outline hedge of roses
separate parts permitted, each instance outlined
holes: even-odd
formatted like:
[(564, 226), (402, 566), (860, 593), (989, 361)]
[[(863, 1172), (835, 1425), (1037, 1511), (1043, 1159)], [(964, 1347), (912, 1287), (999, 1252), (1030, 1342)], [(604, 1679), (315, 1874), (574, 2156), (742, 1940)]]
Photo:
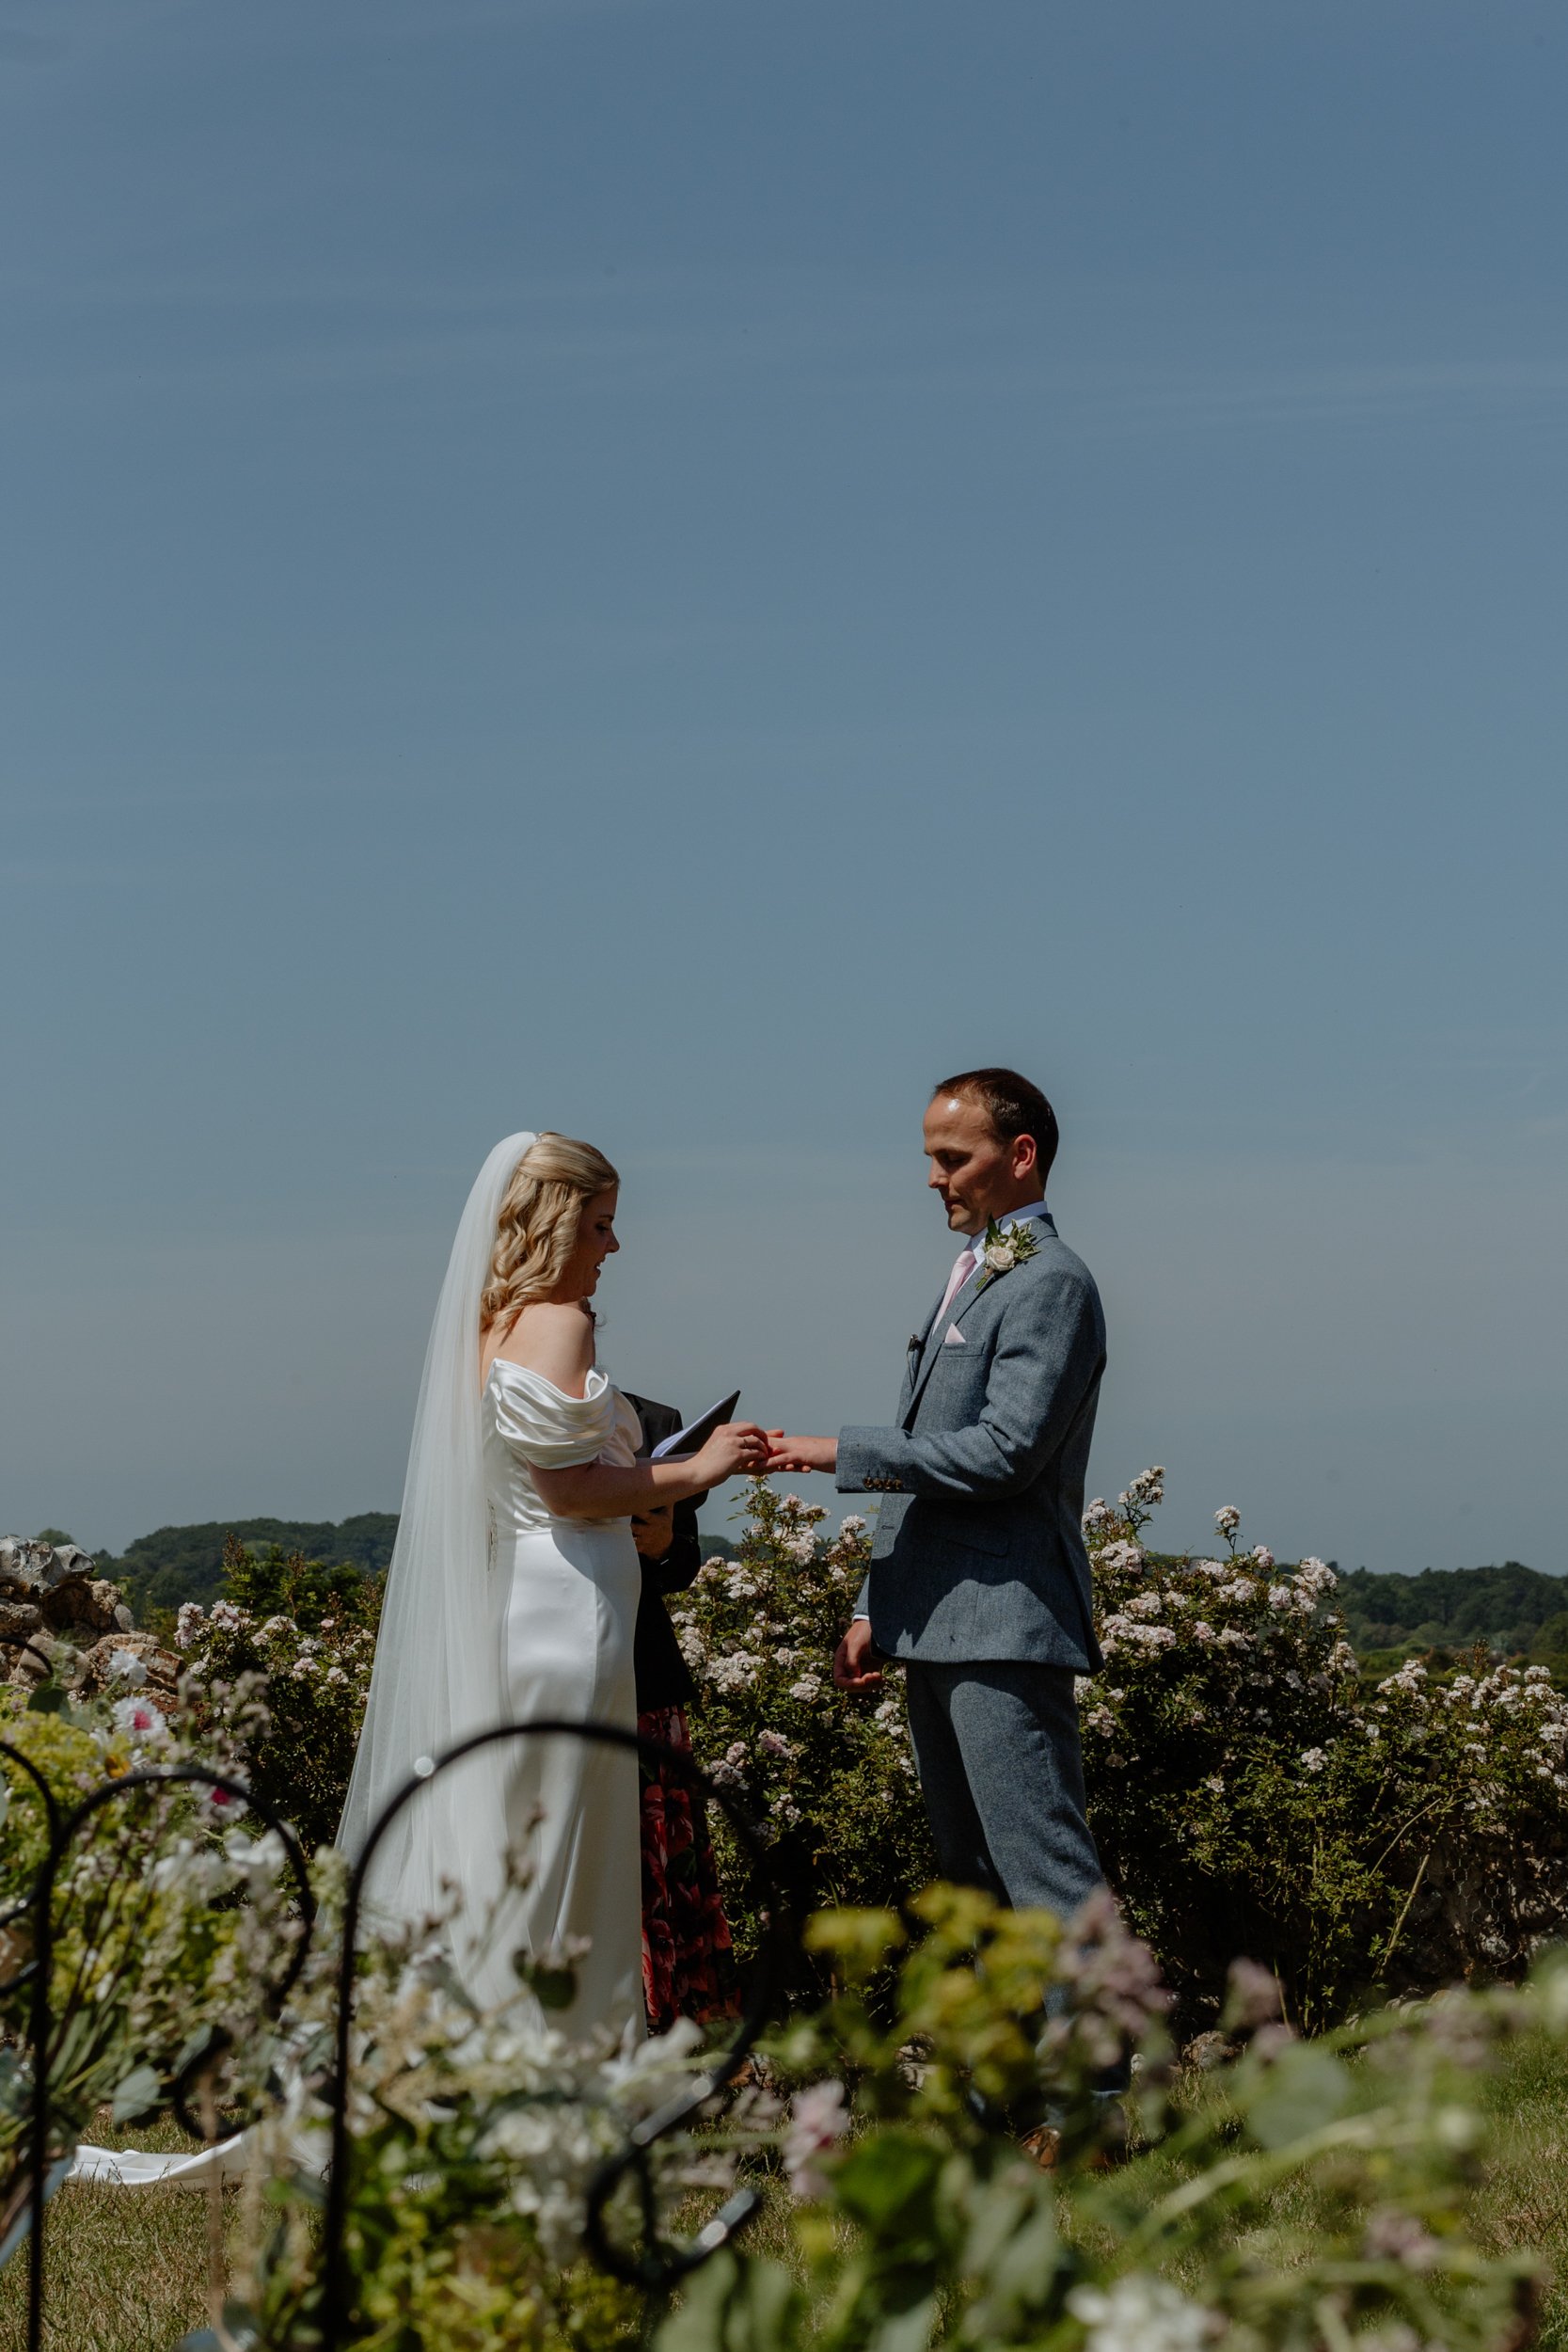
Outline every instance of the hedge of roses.
[(1568, 1929), (1568, 1708), (1544, 1667), (1490, 1664), (1437, 1682), (1415, 1661), (1366, 1691), (1333, 1602), (1335, 1574), (1315, 1558), (1282, 1569), (1265, 1547), (1240, 1549), (1238, 1513), (1216, 1513), (1224, 1558), (1164, 1557), (1145, 1546), (1142, 1533), (1163, 1494), (1163, 1470), (1135, 1480), (1114, 1507), (1097, 1499), (1086, 1514), (1105, 1669), (1081, 1689), (1092, 1824), (1111, 1880), (1194, 2015), (1217, 2009), (1230, 1956), (1243, 1950), (1276, 1972), (1293, 2016), (1312, 2030), (1386, 1991), (1418, 1992), (1464, 1977), (1518, 1976), (1540, 1943)]
[[(673, 1608), (676, 1631), (701, 1693), (691, 1717), (695, 1752), (719, 1783), (744, 1792), (770, 1844), (770, 1865), (798, 1914), (830, 1905), (885, 1905), (917, 1890), (935, 1875), (935, 1864), (910, 1744), (902, 1677), (890, 1674), (872, 1703), (847, 1704), (831, 1680), (831, 1662), (868, 1562), (869, 1535), (864, 1519), (851, 1515), (830, 1540), (821, 1534), (827, 1511), (757, 1481), (749, 1489), (744, 1528), (734, 1557), (710, 1559)], [(721, 1823), (716, 1829), (738, 1949), (744, 1957), (754, 1946), (756, 1928), (749, 1887)], [(800, 1987), (821, 1985), (821, 1966), (802, 1959)]]
[(186, 1661), (181, 1687), (189, 1734), (199, 1743), (234, 1736), (238, 1724), (246, 1779), (257, 1793), (294, 1824), (309, 1853), (336, 1836), (371, 1678), (382, 1585), (350, 1565), (331, 1567), (273, 1549), (254, 1555), (231, 1537), (225, 1552), (226, 1596), (208, 1612), (190, 1602), (179, 1611), (174, 1638)]
[[(1219, 1558), (1162, 1555), (1144, 1539), (1164, 1476), (1153, 1470), (1085, 1514), (1105, 1670), (1081, 1686), (1091, 1822), (1112, 1883), (1170, 1977), (1189, 2030), (1213, 2022), (1233, 1954), (1246, 1952), (1276, 1972), (1291, 2016), (1312, 2031), (1386, 1992), (1421, 1992), (1460, 1978), (1518, 1977), (1541, 1942), (1568, 1930), (1568, 1710), (1544, 1667), (1476, 1662), (1440, 1680), (1416, 1661), (1366, 1690), (1334, 1604), (1334, 1573), (1313, 1558), (1281, 1567), (1263, 1545), (1242, 1549), (1237, 1514), (1218, 1512)], [(733, 1556), (709, 1560), (673, 1610), (700, 1692), (691, 1716), (696, 1753), (720, 1782), (747, 1792), (794, 1908), (897, 1904), (935, 1873), (909, 1740), (902, 1677), (891, 1670), (874, 1701), (847, 1701), (832, 1688), (830, 1663), (870, 1554), (866, 1522), (853, 1515), (831, 1534), (824, 1507), (754, 1482)], [(354, 1572), (235, 1551), (225, 1602), (180, 1617), (197, 1733), (235, 1735), (238, 1708), (248, 1710), (242, 1746), (257, 1788), (298, 1822), (309, 1847), (334, 1835), (370, 1675), (379, 1588)], [(716, 1834), (741, 1957), (755, 1946), (754, 1896), (721, 1823)], [(822, 1965), (802, 1961), (796, 1993), (823, 1990)]]

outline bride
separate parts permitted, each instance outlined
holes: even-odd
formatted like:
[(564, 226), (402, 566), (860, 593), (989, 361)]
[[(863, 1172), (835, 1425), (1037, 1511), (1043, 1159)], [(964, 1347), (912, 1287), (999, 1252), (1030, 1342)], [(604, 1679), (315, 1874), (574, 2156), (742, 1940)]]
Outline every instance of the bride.
[[(511, 1136), (486, 1160), (463, 1214), (431, 1336), (369, 1700), (338, 1843), (352, 1861), (413, 1764), (495, 1723), (562, 1717), (637, 1727), (633, 1638), (641, 1580), (630, 1514), (709, 1488), (766, 1460), (766, 1435), (749, 1422), (721, 1427), (697, 1454), (677, 1464), (637, 1460), (637, 1416), (596, 1364), (592, 1300), (606, 1258), (615, 1252), (619, 1176), (594, 1146), (549, 1132)], [(366, 1899), (381, 1915), (408, 1920), (452, 1907), (456, 1963), (477, 1996), (495, 2001), (515, 1991), (515, 1949), (539, 1960), (576, 1954), (577, 1995), (559, 2020), (569, 2033), (641, 2023), (641, 1881), (637, 1757), (631, 1750), (559, 1736), (496, 1744), (439, 1777), (404, 1810), (371, 1859)], [(528, 1867), (521, 1893), (505, 1887), (509, 1850)]]
[[(553, 1133), (511, 1135), (484, 1161), (459, 1224), (428, 1345), (367, 1708), (338, 1841), (352, 1863), (420, 1757), (436, 1758), (473, 1731), (547, 1717), (637, 1726), (633, 1639), (641, 1574), (629, 1517), (763, 1465), (768, 1440), (749, 1422), (721, 1426), (697, 1454), (677, 1464), (636, 1460), (637, 1417), (596, 1364), (591, 1298), (616, 1241), (617, 1172), (593, 1146)], [(568, 2033), (642, 2031), (638, 1768), (634, 1751), (562, 1736), (494, 1743), (436, 1777), (402, 1811), (375, 1850), (367, 1876), (367, 1902), (384, 1923), (450, 1915), (454, 1963), (474, 1997), (492, 2004), (517, 1994), (512, 1953), (576, 1961), (577, 1995), (558, 2021)], [(198, 2186), (244, 2172), (247, 2135), (187, 2158), (79, 2146), (73, 2175), (128, 2185)], [(521, 1891), (508, 1883), (509, 1850), (529, 1867)]]

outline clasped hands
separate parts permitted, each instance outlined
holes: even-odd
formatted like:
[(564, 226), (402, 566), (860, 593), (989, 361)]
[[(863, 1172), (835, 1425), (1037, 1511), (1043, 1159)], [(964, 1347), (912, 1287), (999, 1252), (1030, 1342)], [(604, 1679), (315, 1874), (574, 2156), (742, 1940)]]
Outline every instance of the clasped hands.
[[(733, 1460), (733, 1470), (722, 1474), (760, 1475), (774, 1472), (821, 1471), (832, 1474), (836, 1469), (837, 1439), (831, 1438), (788, 1434), (781, 1429), (764, 1431), (752, 1423), (735, 1423), (718, 1430), (709, 1443), (714, 1452)], [(836, 1647), (832, 1668), (834, 1686), (848, 1694), (870, 1694), (882, 1687), (879, 1655), (872, 1641), (870, 1624), (863, 1618), (855, 1618)]]
[(715, 1485), (732, 1475), (758, 1476), (778, 1472), (823, 1471), (831, 1474), (836, 1470), (836, 1438), (787, 1434), (781, 1429), (765, 1430), (750, 1422), (721, 1425), (697, 1458)]

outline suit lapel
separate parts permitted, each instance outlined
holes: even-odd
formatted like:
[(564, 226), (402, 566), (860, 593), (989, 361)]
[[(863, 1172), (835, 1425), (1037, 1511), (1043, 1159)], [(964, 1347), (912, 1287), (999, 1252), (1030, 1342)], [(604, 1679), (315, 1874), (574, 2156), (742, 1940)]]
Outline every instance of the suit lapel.
[(942, 1297), (940, 1294), (923, 1327), (915, 1336), (907, 1351), (901, 1413), (911, 1404), (918, 1391), (921, 1369), (929, 1347), (931, 1334), (939, 1317)]
[[(946, 1328), (961, 1324), (979, 1298), (1006, 1278), (1006, 1273), (990, 1273), (982, 1264), (953, 1297), (945, 1314), (935, 1312), (927, 1329), (903, 1416), (906, 1424), (919, 1400), (945, 1340)], [(1054, 1222), (1048, 1214), (1031, 1221), (1038, 1226), (1042, 1236), (1055, 1237)]]
[(985, 1286), (979, 1279), (982, 1269), (976, 1269), (949, 1303), (945, 1313), (935, 1311), (927, 1329), (905, 1411), (906, 1422), (917, 1403), (944, 1343), (946, 1329), (962, 1318)]

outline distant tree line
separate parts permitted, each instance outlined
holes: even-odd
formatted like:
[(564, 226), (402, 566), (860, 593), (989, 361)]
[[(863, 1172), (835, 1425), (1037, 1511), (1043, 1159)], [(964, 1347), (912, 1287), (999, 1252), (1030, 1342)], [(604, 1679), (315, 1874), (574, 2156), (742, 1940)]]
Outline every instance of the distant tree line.
[[(1568, 1581), (1511, 1560), (1500, 1565), (1408, 1574), (1381, 1573), (1363, 1568), (1342, 1573), (1338, 1597), (1352, 1644), (1364, 1657), (1435, 1649), (1456, 1651), (1481, 1644), (1508, 1657), (1568, 1658)], [(253, 1552), (352, 1565), (367, 1575), (382, 1575), (389, 1562), (398, 1522), (397, 1514), (370, 1512), (329, 1523), (259, 1518), (164, 1527), (133, 1542), (122, 1555), (97, 1554), (101, 1572), (120, 1583), (140, 1624), (170, 1614), (188, 1599), (209, 1606), (225, 1592), (224, 1549), (231, 1538)], [(729, 1534), (703, 1531), (704, 1556), (734, 1549)]]
[(1342, 1575), (1336, 1599), (1345, 1617), (1349, 1638), (1359, 1654), (1434, 1649), (1455, 1651), (1481, 1644), (1507, 1656), (1528, 1655), (1546, 1660), (1568, 1652), (1568, 1586), (1563, 1580), (1510, 1560), (1500, 1565), (1402, 1575), (1358, 1569)]
[[(101, 1573), (120, 1585), (139, 1625), (156, 1627), (171, 1617), (184, 1602), (194, 1601), (206, 1608), (226, 1593), (234, 1597), (225, 1572), (226, 1549), (232, 1543), (249, 1552), (310, 1563), (349, 1565), (373, 1577), (383, 1574), (390, 1560), (399, 1515), (371, 1512), (335, 1522), (307, 1522), (258, 1518), (163, 1527), (133, 1542), (120, 1556), (103, 1551), (95, 1556)], [(727, 1537), (703, 1534), (704, 1556), (729, 1549)], [(43, 1531), (43, 1540), (69, 1540), (60, 1530)]]
[(381, 1575), (389, 1562), (398, 1523), (396, 1513), (363, 1513), (336, 1523), (288, 1521), (268, 1517), (163, 1527), (133, 1542), (122, 1555), (96, 1554), (101, 1572), (121, 1585), (137, 1622), (145, 1625), (192, 1600), (207, 1608), (225, 1591), (225, 1549), (232, 1537), (247, 1549), (353, 1565), (367, 1574)]

